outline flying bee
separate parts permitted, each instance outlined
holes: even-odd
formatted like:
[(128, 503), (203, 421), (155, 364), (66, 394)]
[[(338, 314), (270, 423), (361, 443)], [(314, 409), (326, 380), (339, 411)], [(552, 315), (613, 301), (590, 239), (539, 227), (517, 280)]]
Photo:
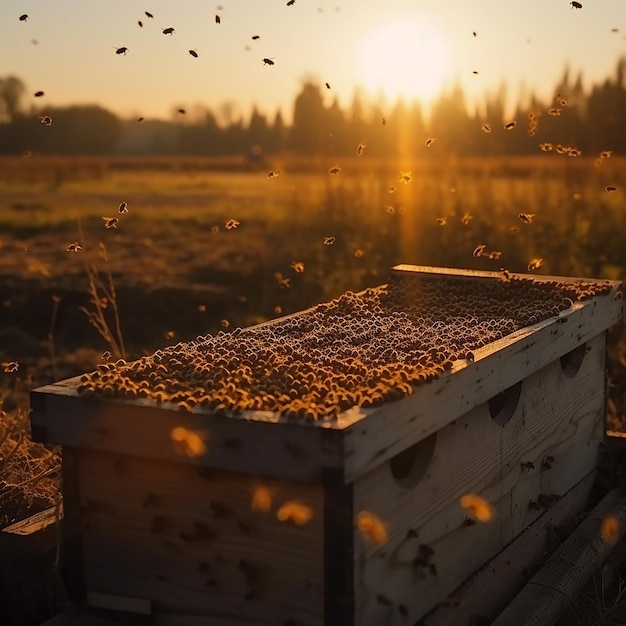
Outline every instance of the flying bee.
[(335, 167), (331, 167), (328, 171), (329, 174), (334, 175), (338, 174), (341, 170), (341, 167), (337, 166), (333, 166)]
[(555, 148), (555, 151), (559, 154), (563, 154), (566, 152), (566, 148), (561, 145), (562, 144), (557, 144)]
[(107, 350), (102, 353), (102, 358), (106, 361), (110, 359), (111, 357), (112, 356), (110, 351)]
[(356, 258), (360, 258), (364, 256), (365, 252), (364, 250), (360, 249), (356, 249), (353, 254), (354, 257)]
[(561, 114), (561, 108), (552, 108), (547, 112), (552, 116), (560, 116)]
[(395, 212), (395, 208), (391, 205), (384, 205), (384, 207), (385, 211), (389, 214), (394, 214)]
[(145, 10), (145, 15), (149, 18), (153, 18), (154, 16), (150, 12), (146, 11)]
[(524, 213), (520, 213), (518, 216), (521, 221), (527, 224), (528, 224), (532, 223), (533, 219), (536, 214)]
[(34, 93), (34, 97), (41, 97), (45, 95), (44, 92), (45, 91), (38, 91)]
[(481, 126), (481, 130), (486, 133), (491, 133), (492, 129), (490, 124), (489, 123), (485, 123)]
[(286, 6), (293, 6), (295, 4), (295, 0), (288, 0), (288, 3), (287, 1)]
[(599, 153), (599, 158), (603, 159), (607, 159), (611, 157), (612, 153), (612, 150), (604, 150)]
[(386, 118), (384, 117), (382, 117), (382, 125), (385, 126), (386, 124)]
[(410, 183), (412, 180), (412, 171), (407, 171), (409, 172), (401, 172), (398, 181), (399, 182), (406, 184)]
[(581, 150), (574, 147), (570, 147), (566, 150), (566, 154), (571, 157), (577, 157), (582, 155), (582, 151)]
[(545, 142), (538, 145), (540, 146), (541, 151), (548, 152), (553, 150), (555, 148), (554, 147), (551, 143), (547, 142)]
[(606, 186), (606, 191), (610, 193), (617, 191), (617, 187), (616, 187), (612, 185), (608, 185), (610, 186)]
[(216, 24), (220, 24), (221, 23), (221, 19), (219, 15), (216, 14), (215, 17), (215, 22)]
[(102, 217), (105, 223), (105, 228), (109, 229), (113, 228), (117, 228), (117, 227), (119, 220), (117, 217)]
[(515, 128), (516, 122), (517, 121), (510, 121), (504, 125), (504, 128), (507, 130), (511, 130)]
[(305, 269), (304, 263), (300, 261), (295, 261), (290, 264), (290, 267), (297, 273), (303, 273)]
[(240, 222), (234, 219), (230, 219), (226, 222), (225, 227), (228, 231), (229, 230), (237, 228), (240, 224)]
[(327, 81), (325, 84), (326, 88), (330, 90), (331, 88), (330, 84)]
[(230, 322), (226, 319), (222, 319), (220, 323), (223, 328), (227, 328), (230, 326)]
[(126, 53), (128, 50), (129, 49), (125, 46), (121, 46), (123, 47), (114, 47), (117, 55), (122, 55), (120, 54), (126, 55)]
[(260, 36), (258, 35), (254, 35), (253, 37), (252, 35), (252, 40), (256, 40), (260, 39)]
[(571, 1), (573, 2), (570, 2), (572, 8), (581, 9), (583, 5), (579, 2), (575, 1)]
[(162, 32), (163, 34), (172, 36), (171, 35), (175, 32), (175, 29), (172, 27), (168, 27), (162, 30)]
[(393, 187), (388, 188), (387, 192), (390, 194), (394, 194), (396, 190), (396, 188), (392, 186)]
[(474, 217), (470, 214), (466, 212), (462, 217), (461, 219), (461, 223), (464, 225), (467, 225), (473, 218)]
[(279, 171), (271, 170), (268, 174), (268, 178), (275, 178), (279, 176)]
[(334, 244), (336, 240), (334, 236), (329, 236), (324, 238), (323, 243), (328, 246)]
[(480, 244), (474, 249), (473, 253), (473, 257), (478, 257), (482, 256), (485, 250), (486, 246), (486, 244)]
[(23, 14), (19, 16), (19, 21), (24, 22), (26, 22), (27, 21), (29, 17), (28, 14)]
[(143, 22), (140, 20), (139, 19), (137, 23), (139, 27), (143, 28)]
[(137, 120), (138, 123), (140, 123), (144, 121), (144, 117), (142, 116), (140, 116)]
[(124, 214), (128, 212), (128, 207), (127, 202), (124, 201), (119, 204), (118, 211), (120, 214)]
[(532, 258), (528, 265), (528, 271), (533, 271), (540, 268), (541, 267), (543, 263), (543, 259), (541, 258)]
[(276, 64), (275, 63), (273, 59), (269, 58), (263, 58), (262, 60), (264, 65), (268, 65), (272, 66)]
[(366, 147), (366, 144), (364, 143), (359, 143), (357, 147), (357, 151), (356, 152), (357, 156), (362, 156)]
[(75, 242), (71, 243), (66, 247), (66, 251), (68, 252), (72, 252), (77, 253), (82, 250), (83, 250), (83, 248), (79, 243), (75, 241)]
[(565, 98), (561, 97), (559, 99), (558, 97), (558, 102), (561, 107), (566, 107), (567, 105), (567, 101)]
[(178, 108), (177, 111), (179, 114), (184, 115), (186, 114), (186, 110), (183, 108)]
[(195, 49), (191, 49), (188, 51), (191, 56), (195, 58), (198, 58), (199, 55)]
[(447, 223), (447, 218), (445, 217), (440, 217), (436, 218), (437, 223), (441, 226), (445, 226)]
[(425, 147), (430, 147), (435, 142), (437, 138), (429, 137), (428, 137), (425, 142)]
[(19, 369), (19, 365), (18, 361), (8, 361), (10, 362), (5, 362), (1, 363), (2, 368), (3, 366), (3, 371), (6, 373), (11, 373), (15, 372)]
[(39, 116), (40, 120), (40, 123), (47, 126), (51, 126), (52, 124), (52, 117), (48, 115), (43, 115), (45, 116)]
[(492, 251), (486, 254), (486, 255), (489, 260), (498, 260), (502, 256), (502, 252), (500, 251)]
[(475, 75), (478, 75), (479, 72), (475, 70), (471, 72)]

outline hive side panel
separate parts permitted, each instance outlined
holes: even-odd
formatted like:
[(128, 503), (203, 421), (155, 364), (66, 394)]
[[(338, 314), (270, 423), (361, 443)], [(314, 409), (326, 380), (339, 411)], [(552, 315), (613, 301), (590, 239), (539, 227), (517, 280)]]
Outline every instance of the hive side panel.
[(80, 481), (85, 569), (85, 585), (88, 591), (150, 600), (158, 625), (160, 617), (192, 615), (218, 619), (235, 624), (283, 624), (292, 619), (306, 626), (323, 624), (323, 552), (324, 504), (322, 487), (272, 479), (259, 479), (246, 475), (125, 456), (89, 451), (80, 455), (81, 472)]
[[(393, 476), (389, 463), (384, 463), (355, 482), (354, 489), (354, 508), (357, 519), (363, 511), (372, 514), (384, 524), (387, 536), (386, 541), (367, 532), (355, 531), (355, 586), (356, 622), (365, 626), (380, 624), (405, 624), (407, 616), (417, 620), (453, 592), (461, 583), (497, 554), (564, 494), (595, 470), (601, 437), (604, 405), (604, 334), (590, 341), (577, 374), (570, 378), (564, 372), (559, 358), (523, 381), (518, 402), (508, 422), (502, 427), (492, 417), (486, 402), (433, 435), (432, 458), (426, 460), (422, 479), (412, 486)], [(417, 448), (422, 454), (429, 455), (427, 441)], [(478, 496), (480, 500), (462, 500), (467, 495)]]

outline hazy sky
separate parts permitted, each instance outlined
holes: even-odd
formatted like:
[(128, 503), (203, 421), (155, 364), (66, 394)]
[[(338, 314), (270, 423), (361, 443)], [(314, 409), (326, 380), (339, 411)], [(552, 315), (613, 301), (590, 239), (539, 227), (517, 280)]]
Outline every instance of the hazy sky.
[[(582, 0), (583, 9), (574, 9), (566, 0), (296, 0), (292, 7), (279, 0), (0, 0), (0, 77), (14, 74), (24, 80), (30, 93), (43, 89), (45, 97), (31, 101), (38, 106), (96, 102), (124, 116), (170, 117), (173, 108), (183, 106), (192, 111), (197, 103), (219, 110), (221, 102), (234, 101), (246, 116), (253, 101), (265, 112), (273, 114), (278, 106), (290, 120), (293, 100), (304, 78), (311, 77), (330, 84), (327, 99), (337, 96), (342, 107), (349, 105), (357, 82), (374, 92), (430, 94), (445, 81), (458, 79), (470, 99), (507, 81), (512, 99), (521, 85), (547, 99), (567, 63), (574, 72), (582, 71), (586, 86), (613, 74), (618, 57), (626, 55), (626, 0)], [(116, 54), (115, 47), (127, 46), (127, 55)], [(172, 36), (161, 33), (167, 26), (176, 28)], [(264, 65), (262, 59), (271, 58), (276, 65)], [(26, 22), (18, 21), (23, 13), (30, 15)], [(197, 50), (198, 58), (190, 56), (189, 49)]]

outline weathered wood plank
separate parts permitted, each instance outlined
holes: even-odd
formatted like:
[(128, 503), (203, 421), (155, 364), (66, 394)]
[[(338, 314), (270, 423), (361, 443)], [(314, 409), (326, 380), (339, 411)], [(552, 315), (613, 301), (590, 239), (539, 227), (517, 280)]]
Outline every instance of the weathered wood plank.
[(418, 387), (412, 395), (376, 408), (362, 409), (340, 417), (341, 427), (345, 428), (344, 437), (345, 481), (350, 483), (370, 469), (394, 456), (411, 445), (427, 437), (473, 408), (487, 401), (494, 396), (601, 333), (619, 321), (622, 308), (621, 300), (617, 301), (610, 294), (582, 303), (577, 303), (561, 315), (568, 323), (559, 323), (552, 318), (521, 330), (474, 352), (474, 362), (458, 361), (453, 369), (431, 383)]
[[(354, 512), (368, 511), (380, 518), (387, 527), (389, 541), (380, 547), (357, 532), (355, 539), (355, 566), (356, 622), (364, 626), (404, 624), (400, 607), (414, 619), (421, 617), (497, 554), (546, 510), (595, 468), (602, 434), (604, 398), (604, 336), (598, 336), (589, 345), (590, 349), (574, 378), (566, 376), (558, 359), (524, 380), (518, 406), (509, 422), (502, 427), (493, 421), (485, 403), (438, 432), (432, 457), (421, 480), (413, 486), (403, 485), (392, 476), (389, 464), (383, 463), (357, 479), (354, 486)], [(491, 518), (487, 523), (465, 524), (469, 514), (461, 505), (461, 497), (469, 493), (478, 495), (492, 506)], [(419, 562), (421, 546), (428, 546), (433, 552), (432, 556)]]
[(431, 613), (421, 620), (425, 626), (456, 626), (469, 623), (478, 616), (487, 620), (493, 620), (502, 612), (520, 590), (528, 577), (527, 572), (537, 564), (544, 561), (547, 553), (552, 552), (557, 546), (552, 529), (565, 523), (587, 506), (596, 471), (589, 474), (548, 510), (536, 520), (497, 556), (483, 567), (478, 573), (451, 594)]
[[(233, 625), (256, 621), (260, 624), (280, 624), (292, 618), (307, 626), (321, 626), (324, 616), (324, 500), (322, 486), (192, 467), (180, 464), (84, 450), (81, 454), (80, 490), (83, 513), (83, 541), (85, 560), (85, 583), (88, 591), (138, 598), (151, 602), (154, 615), (193, 614), (232, 620)], [(299, 503), (312, 517), (300, 524), (278, 520), (279, 510), (290, 503)], [(258, 500), (260, 488), (265, 490), (266, 498)]]
[[(582, 523), (558, 549), (497, 619), (493, 622), (493, 626), (548, 626), (552, 625), (593, 573), (605, 560), (624, 533), (626, 526), (626, 499), (619, 489), (614, 489), (598, 504)], [(610, 531), (603, 531), (603, 526), (610, 517), (614, 520)]]

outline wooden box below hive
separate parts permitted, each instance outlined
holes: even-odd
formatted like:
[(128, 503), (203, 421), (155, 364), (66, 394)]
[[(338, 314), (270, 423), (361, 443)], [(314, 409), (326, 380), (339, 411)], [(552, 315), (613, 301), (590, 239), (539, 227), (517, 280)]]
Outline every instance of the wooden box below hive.
[[(32, 393), (32, 432), (41, 440), (63, 444), (66, 545), (76, 547), (77, 578), (92, 603), (152, 614), (154, 624), (215, 624), (354, 625), (403, 624), (423, 617), (571, 490), (591, 482), (603, 433), (605, 333), (621, 316), (621, 285), (614, 283), (402, 266), (394, 270), (389, 286), (352, 295), (275, 322), (168, 349), (136, 362), (101, 367), (98, 373), (44, 387)], [(285, 398), (285, 408), (272, 408), (276, 398)]]

